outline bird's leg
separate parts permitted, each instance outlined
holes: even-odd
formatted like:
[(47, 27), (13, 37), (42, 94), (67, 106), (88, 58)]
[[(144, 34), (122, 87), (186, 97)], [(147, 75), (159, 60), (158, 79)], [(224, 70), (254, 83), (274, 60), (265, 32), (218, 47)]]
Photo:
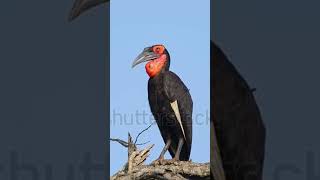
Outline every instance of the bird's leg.
[(169, 147), (171, 143), (171, 139), (169, 137), (160, 155), (158, 159), (156, 159), (153, 163), (157, 164), (159, 162), (161, 165), (164, 160), (164, 156)]
[(171, 159), (166, 161), (167, 162), (162, 162), (168, 164), (172, 164), (180, 160), (179, 157), (180, 159), (180, 155), (182, 148), (182, 147), (184, 143), (184, 138), (179, 138), (178, 146), (176, 150), (175, 156)]
[(165, 146), (162, 151), (158, 159), (164, 159), (164, 156), (169, 147), (171, 143), (171, 139), (168, 139)]
[(177, 149), (175, 155), (173, 159), (173, 161), (179, 161), (180, 154), (182, 147), (184, 143), (184, 139), (182, 138), (179, 139), (179, 140)]

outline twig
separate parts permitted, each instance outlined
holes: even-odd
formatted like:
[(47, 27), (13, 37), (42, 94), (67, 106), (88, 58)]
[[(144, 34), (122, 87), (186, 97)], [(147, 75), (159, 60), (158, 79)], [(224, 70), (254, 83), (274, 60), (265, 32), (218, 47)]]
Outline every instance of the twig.
[(138, 139), (141, 134), (149, 129), (155, 122), (155, 121), (146, 128), (140, 132), (137, 136), (134, 144), (136, 144)]
[(122, 141), (124, 140), (111, 138), (108, 140), (118, 142), (120, 144), (125, 147), (128, 147), (128, 142)]
[(135, 144), (138, 146), (147, 144), (151, 141), (147, 141), (147, 142)]

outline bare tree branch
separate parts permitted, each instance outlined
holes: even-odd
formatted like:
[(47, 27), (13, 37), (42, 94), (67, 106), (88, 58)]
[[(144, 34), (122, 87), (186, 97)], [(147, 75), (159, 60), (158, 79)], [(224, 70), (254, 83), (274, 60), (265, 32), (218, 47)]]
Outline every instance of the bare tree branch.
[(133, 179), (137, 180), (148, 179), (156, 179), (169, 180), (173, 179), (178, 180), (195, 179), (204, 180), (210, 179), (210, 167), (209, 163), (196, 163), (189, 161), (181, 161), (170, 164), (158, 165), (142, 165), (133, 167), (129, 173), (123, 170), (117, 173), (111, 177), (111, 180), (116, 180)]
[(128, 161), (125, 165), (123, 169), (118, 172), (114, 175), (109, 178), (112, 180), (125, 180), (129, 179), (142, 180), (154, 179), (167, 180), (175, 179), (176, 180), (183, 180), (190, 179), (205, 180), (210, 179), (210, 167), (209, 163), (196, 163), (189, 161), (179, 161), (175, 162), (169, 161), (161, 164), (157, 164), (153, 163), (149, 165), (145, 165), (143, 164), (146, 160), (150, 153), (150, 152), (154, 145), (150, 145), (146, 148), (139, 151), (136, 144), (140, 135), (149, 129), (154, 123), (154, 122), (139, 133), (133, 143), (130, 133), (128, 133), (128, 140), (127, 142), (120, 139), (114, 139), (112, 138), (109, 140), (114, 141), (119, 143), (128, 149)]
[(128, 147), (128, 142), (125, 142), (124, 140), (111, 138), (108, 140), (118, 142), (120, 144), (125, 147)]

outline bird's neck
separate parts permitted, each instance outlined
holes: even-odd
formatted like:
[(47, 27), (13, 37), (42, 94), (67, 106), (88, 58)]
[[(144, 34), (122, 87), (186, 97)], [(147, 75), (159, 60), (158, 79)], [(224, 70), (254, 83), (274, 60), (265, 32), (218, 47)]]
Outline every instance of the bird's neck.
[(162, 72), (167, 70), (166, 68), (167, 60), (167, 56), (168, 55), (164, 54), (162, 55), (157, 59), (151, 61), (147, 63), (145, 67), (146, 69), (146, 71), (150, 78), (152, 78), (158, 75)]

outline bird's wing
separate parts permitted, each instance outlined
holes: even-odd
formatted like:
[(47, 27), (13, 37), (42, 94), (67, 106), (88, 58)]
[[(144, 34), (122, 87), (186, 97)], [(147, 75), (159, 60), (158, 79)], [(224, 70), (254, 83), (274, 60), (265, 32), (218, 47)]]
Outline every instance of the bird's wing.
[(183, 126), (181, 119), (181, 117), (178, 104), (177, 100), (174, 100), (176, 101), (170, 103), (171, 107), (172, 108), (177, 119), (182, 130), (183, 135), (185, 140), (186, 140), (186, 137)]
[(187, 143), (191, 145), (192, 141), (192, 114), (193, 104), (191, 96), (188, 89), (178, 76), (172, 72), (169, 71), (165, 73), (164, 78), (164, 82), (163, 80), (165, 94), (169, 100), (171, 104), (170, 105), (176, 116), (176, 118), (179, 122), (181, 128)]

